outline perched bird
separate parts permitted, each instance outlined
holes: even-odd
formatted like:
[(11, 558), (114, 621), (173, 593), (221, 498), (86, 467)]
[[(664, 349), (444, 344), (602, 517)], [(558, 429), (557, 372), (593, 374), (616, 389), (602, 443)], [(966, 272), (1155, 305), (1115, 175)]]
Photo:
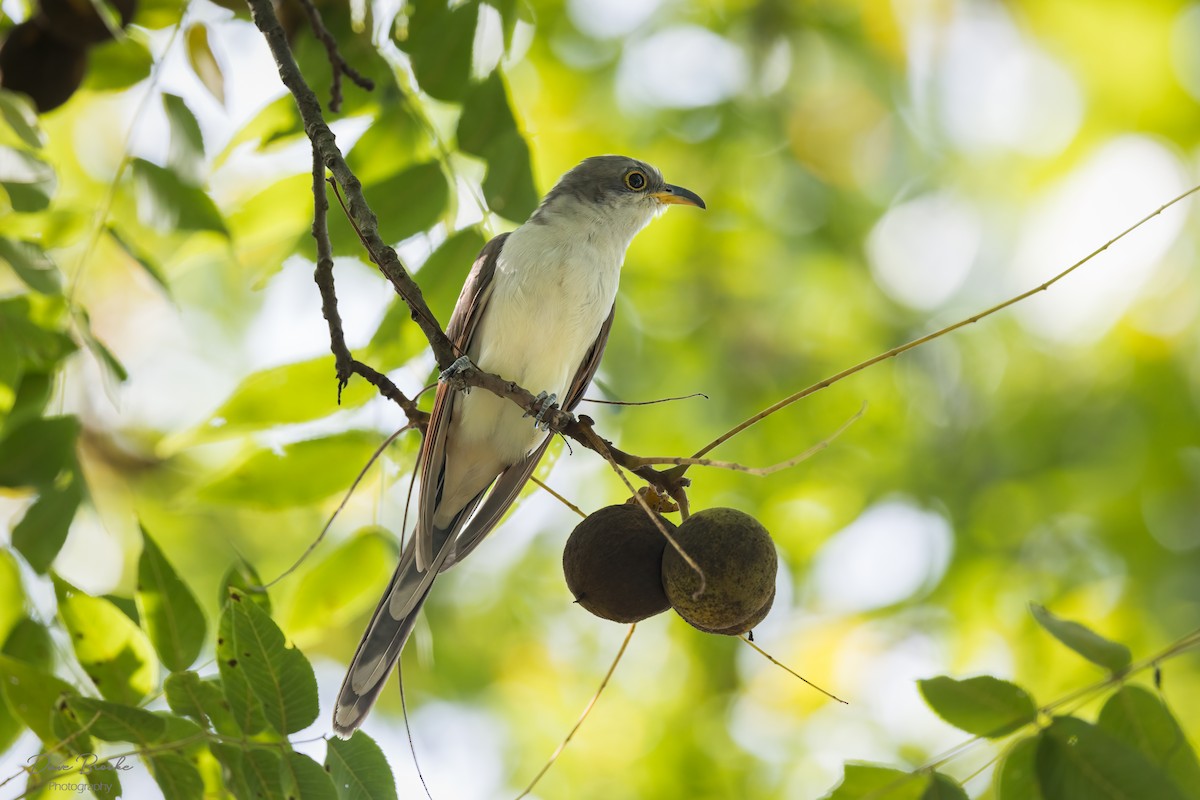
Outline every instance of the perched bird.
[[(621, 155), (586, 159), (562, 177), (528, 221), (510, 233), (498, 235), (483, 248), (467, 278), (446, 330), (452, 343), (474, 365), (541, 394), (544, 410), (562, 396), (562, 408), (574, 409), (595, 373), (609, 337), (621, 267), (631, 239), (671, 203), (706, 207), (693, 191), (665, 183), (657, 168)], [(334, 709), (334, 730), (346, 737), (361, 725), (393, 669), (437, 574), (462, 560), (487, 535), (518, 496), (549, 444), (550, 436), (528, 420), (519, 406), (484, 390), (459, 393), (440, 381), (419, 458), (422, 478), (415, 531), (351, 661)]]

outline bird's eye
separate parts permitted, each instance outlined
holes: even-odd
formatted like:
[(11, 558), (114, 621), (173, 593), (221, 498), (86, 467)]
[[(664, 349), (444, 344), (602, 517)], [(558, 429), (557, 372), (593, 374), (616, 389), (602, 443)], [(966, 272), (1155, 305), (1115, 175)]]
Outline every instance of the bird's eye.
[(634, 191), (642, 191), (647, 185), (647, 180), (645, 174), (638, 170), (632, 170), (625, 175), (624, 180), (628, 188)]

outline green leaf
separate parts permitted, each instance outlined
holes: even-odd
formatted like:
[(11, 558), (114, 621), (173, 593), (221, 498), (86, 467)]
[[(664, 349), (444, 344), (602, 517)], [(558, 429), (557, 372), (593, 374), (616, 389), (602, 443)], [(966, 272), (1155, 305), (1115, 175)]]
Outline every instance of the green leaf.
[(1200, 800), (1200, 764), (1182, 729), (1160, 697), (1140, 686), (1124, 685), (1107, 700), (1097, 719), (1099, 728), (1135, 748), (1165, 772), (1184, 793), (1194, 800)]
[(845, 763), (843, 780), (830, 794), (826, 795), (825, 800), (909, 800), (921, 800), (930, 780), (927, 775), (910, 773), (902, 770), (870, 764)]
[[(218, 168), (242, 145), (249, 143), (259, 150), (266, 145), (280, 140), (293, 141), (304, 135), (304, 128), (294, 99), (290, 94), (286, 93), (265, 106), (233, 136), (225, 147), (214, 159), (214, 169)], [(354, 172), (362, 180), (366, 180), (360, 171)]]
[(67, 701), (67, 696), (61, 696), (51, 714), (51, 728), (55, 737), (67, 752), (76, 755), (94, 752), (95, 748), (92, 738), (87, 732), (86, 725), (92, 720), (81, 720), (76, 710), (70, 707)]
[(194, 671), (174, 672), (165, 679), (163, 688), (169, 707), (177, 714), (192, 718), (204, 726), (224, 735), (232, 736), (239, 733), (240, 729), (233, 717), (230, 706), (218, 681), (201, 679)]
[(518, 131), (516, 119), (511, 109), (507, 90), (499, 72), (494, 72), (487, 79), (471, 88), (464, 99), (463, 108), (457, 127), (457, 138), (460, 151), (486, 158), (492, 144), (496, 137)]
[(54, 385), (51, 376), (45, 372), (29, 371), (21, 375), (12, 399), (12, 404), (0, 426), (0, 438), (27, 421), (41, 417), (47, 407)]
[(6, 550), (0, 550), (0, 642), (5, 642), (10, 634), (25, 617), (24, 609), (26, 599), (22, 584), (19, 566), (15, 557)]
[[(265, 283), (266, 278), (278, 271), (285, 259), (296, 251), (301, 242), (309, 242), (308, 252), (312, 252), (311, 238), (312, 210), (310, 200), (298, 204), (295, 198), (311, 193), (311, 175), (296, 175), (276, 181), (245, 201), (228, 216), (227, 222), (236, 248), (237, 258), (258, 285)], [(340, 210), (330, 215), (331, 228), (340, 215)]]
[(968, 795), (959, 783), (952, 778), (936, 771), (931, 776), (927, 787), (921, 796), (921, 800), (969, 800)]
[(80, 309), (77, 318), (79, 322), (79, 331), (85, 345), (89, 351), (112, 378), (119, 382), (123, 382), (128, 379), (128, 372), (107, 346), (96, 337), (91, 326), (90, 316), (86, 309)]
[(1094, 800), (1099, 797), (1108, 800), (1186, 800), (1185, 796), (1167, 777), (1163, 771), (1135, 749), (1093, 725), (1072, 717), (1060, 717), (1040, 733), (1035, 761), (1042, 795), (1055, 800)]
[(413, 70), (421, 89), (430, 96), (443, 101), (455, 101), (461, 98), (468, 86), (471, 74), (473, 44), (478, 16), (478, 3), (469, 0), (449, 9), (445, 0), (416, 0), (410, 19), (408, 39), (397, 44), (410, 55)]
[(325, 767), (332, 778), (339, 800), (397, 800), (397, 794), (391, 769), (382, 751), (374, 741), (359, 729), (347, 740), (332, 738), (328, 740)]
[(183, 755), (169, 751), (159, 753), (148, 758), (150, 769), (155, 781), (163, 792), (163, 796), (172, 800), (200, 800), (204, 795), (204, 782), (198, 769)]
[(57, 187), (57, 178), (52, 167), (31, 153), (0, 145), (0, 184), (6, 191), (14, 211), (26, 213), (40, 211), (47, 208)]
[(36, 244), (24, 241), (16, 241), (0, 237), (0, 260), (6, 261), (20, 279), (33, 290), (46, 295), (62, 294), (62, 276), (55, 262)]
[[(369, 527), (358, 532), (305, 572), (297, 584), (286, 614), (284, 627), (294, 636), (326, 631), (343, 626), (374, 606), (378, 599), (378, 587), (385, 584), (393, 570), (396, 554), (394, 539), (385, 528)], [(345, 580), (348, 575), (356, 576), (354, 580)]]
[(75, 445), (80, 426), (77, 418), (73, 416), (36, 418), (9, 432), (0, 442), (0, 485), (9, 487), (30, 486), (42, 487), (51, 485), (63, 470), (75, 463)]
[[(223, 691), (233, 718), (238, 727), (247, 735), (254, 735), (265, 729), (267, 722), (262, 705), (251, 686), (246, 674), (245, 667), (240, 660), (234, 630), (233, 601), (227, 600), (219, 621), (216, 654)], [(241, 769), (240, 757), (236, 765)]]
[[(431, 146), (426, 128), (406, 101), (383, 105), (369, 127), (347, 153), (347, 163), (366, 187), (375, 186), (415, 163), (436, 158), (438, 152)], [(331, 196), (332, 214), (341, 214), (336, 202)]]
[(138, 590), (136, 594), (137, 606), (145, 628), (164, 665), (172, 671), (183, 670), (190, 666), (200, 654), (206, 634), (206, 621), (199, 604), (192, 592), (180, 578), (146, 530), (142, 526), (143, 549), (138, 564)]
[(288, 800), (337, 800), (338, 796), (331, 777), (316, 761), (305, 755), (293, 751), (285, 754), (281, 762), (282, 787)]
[(84, 89), (94, 91), (108, 91), (125, 89), (148, 77), (153, 66), (153, 57), (142, 36), (136, 29), (128, 28), (122, 41), (111, 41), (92, 48), (89, 52), (89, 64), (86, 76), (82, 85)]
[(10, 708), (44, 743), (54, 743), (56, 739), (51, 727), (51, 716), (61, 696), (74, 693), (73, 687), (49, 673), (47, 670), (6, 655), (0, 655), (0, 685)]
[(255, 797), (249, 786), (245, 770), (246, 750), (241, 747), (213, 742), (210, 746), (213, 755), (220, 765), (221, 769), (221, 784), (236, 798), (250, 798)]
[[(365, 188), (365, 194), (379, 220), (379, 234), (384, 242), (394, 244), (430, 228), (440, 220), (449, 206), (450, 190), (440, 164), (431, 161), (414, 165), (380, 182)], [(355, 255), (365, 252), (356, 234), (341, 212), (330, 214), (330, 233), (335, 255)]]
[(283, 771), (282, 757), (277, 752), (263, 748), (250, 748), (245, 754), (242, 765), (251, 798), (267, 800), (286, 800), (282, 785)]
[(27, 145), (32, 148), (38, 149), (44, 146), (46, 138), (39, 125), (36, 111), (27, 96), (0, 88), (0, 115), (11, 130)]
[(982, 676), (959, 681), (945, 676), (918, 681), (919, 689), (927, 704), (945, 721), (966, 732), (991, 738), (999, 738), (1035, 721), (1037, 712), (1033, 699), (1018, 685), (988, 676)]
[(539, 200), (533, 180), (531, 158), (527, 143), (519, 133), (514, 132), (497, 139), (488, 151), (488, 171), (482, 186), (485, 200), (492, 211), (514, 221), (523, 222), (536, 210)]
[(54, 661), (54, 645), (46, 626), (29, 617), (24, 617), (12, 629), (3, 644), (2, 654), (48, 672), (51, 671)]
[(185, 37), (188, 60), (193, 71), (217, 101), (224, 107), (225, 101), (225, 80), (220, 66), (210, 46), (207, 27), (200, 23), (193, 23), (187, 29)]
[(364, 380), (352, 380), (342, 392), (342, 405), (338, 407), (335, 362), (331, 355), (266, 369), (252, 374), (243, 380), (216, 411), (202, 435), (205, 440), (283, 425), (308, 421), (326, 416), (345, 408), (358, 407), (376, 395), (377, 390)]
[(1006, 753), (999, 767), (994, 773), (993, 781), (997, 800), (1044, 800), (1038, 782), (1036, 760), (1039, 739), (1035, 735), (1018, 740)]
[(31, 505), (12, 531), (12, 543), (36, 572), (45, 574), (65, 543), (72, 522), (83, 499), (85, 488), (81, 472), (77, 465), (72, 465), (53, 485), (40, 489), (37, 501)]
[(9, 705), (2, 690), (0, 690), (0, 752), (5, 752), (14, 744), (26, 727), (23, 722)]
[(241, 594), (247, 597), (269, 615), (273, 612), (269, 595), (264, 587), (261, 579), (253, 565), (243, 559), (239, 559), (226, 572), (219, 587), (218, 604), (222, 609), (230, 600), (230, 588), (235, 589)]
[(137, 704), (153, 690), (157, 682), (158, 660), (146, 636), (135, 623), (110, 601), (85, 594), (61, 581), (56, 581), (56, 590), (59, 597), (59, 614), (69, 634), (77, 659), (100, 693), (109, 700), (130, 705)]
[(226, 227), (220, 212), (209, 196), (201, 189), (187, 184), (175, 172), (136, 157), (132, 162), (132, 171), (139, 218), (144, 224), (165, 232), (178, 230), (193, 231), (204, 230), (227, 234)]
[(166, 723), (161, 717), (139, 708), (119, 703), (74, 695), (67, 698), (67, 704), (78, 716), (80, 720), (90, 734), (102, 740), (128, 742), (145, 746), (159, 742), (166, 729)]
[(374, 432), (351, 431), (323, 438), (303, 441), (282, 447), (282, 452), (259, 449), (226, 474), (198, 490), (200, 499), (207, 502), (232, 504), (263, 508), (287, 508), (320, 501), (346, 489), (367, 463), (382, 439)]
[(1088, 660), (1107, 669), (1114, 674), (1119, 674), (1127, 670), (1131, 662), (1131, 652), (1127, 646), (1105, 639), (1079, 623), (1062, 619), (1054, 615), (1041, 605), (1031, 604), (1031, 612), (1039, 624), (1061, 642)]
[(170, 288), (160, 265), (152, 259), (143, 251), (134, 247), (114, 226), (109, 225), (106, 230), (115, 243), (128, 255), (166, 292), (170, 295)]
[(299, 650), (288, 645), (283, 634), (267, 614), (234, 590), (223, 613), (231, 617), (235, 667), (242, 670), (253, 692), (261, 703), (268, 723), (281, 734), (289, 734), (302, 730), (315, 720), (319, 710), (315, 675), (309, 662)]
[(202, 134), (198, 122), (182, 98), (168, 93), (163, 93), (163, 102), (171, 133), (167, 161), (169, 168), (186, 183), (193, 186), (199, 186), (202, 182), (205, 170), (205, 154)]
[(47, 329), (43, 320), (35, 320), (35, 313), (30, 304), (30, 299), (22, 295), (0, 300), (0, 344), (1, 352), (7, 351), (4, 363), (19, 362), (23, 368), (49, 373), (61, 360), (76, 349), (74, 342), (59, 330)]

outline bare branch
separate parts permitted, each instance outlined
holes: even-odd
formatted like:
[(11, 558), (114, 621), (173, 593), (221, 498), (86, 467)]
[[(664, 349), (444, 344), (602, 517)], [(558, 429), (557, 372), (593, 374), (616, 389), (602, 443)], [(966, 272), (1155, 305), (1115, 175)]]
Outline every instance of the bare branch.
[(742, 635), (737, 638), (739, 638), (773, 664), (779, 667), (814, 689), (828, 697), (840, 703), (848, 705), (848, 702), (834, 695), (826, 690), (806, 679), (793, 670), (776, 659), (756, 644), (747, 635)]
[(336, 113), (340, 111), (342, 99), (341, 90), (341, 77), (344, 73), (357, 85), (367, 91), (373, 91), (375, 87), (372, 80), (364, 76), (351, 66), (340, 53), (337, 42), (324, 24), (320, 13), (312, 0), (299, 0), (309, 19), (310, 25), (316, 37), (325, 47), (332, 71), (330, 110)]

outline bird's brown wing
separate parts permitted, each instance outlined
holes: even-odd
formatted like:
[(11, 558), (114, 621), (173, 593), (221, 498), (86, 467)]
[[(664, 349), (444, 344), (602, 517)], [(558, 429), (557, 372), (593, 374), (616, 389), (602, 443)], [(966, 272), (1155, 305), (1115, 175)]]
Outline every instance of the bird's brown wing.
[[(441, 566), (442, 571), (460, 561), (480, 543), (514, 502), (532, 474), (553, 438), (548, 435), (542, 443), (523, 459), (504, 470), (496, 480), (486, 498), (475, 515), (454, 541), (453, 549)], [(595, 341), (577, 370), (562, 405), (568, 411), (573, 410), (582, 399), (597, 370), (607, 343), (615, 313), (615, 304), (602, 326)]]

